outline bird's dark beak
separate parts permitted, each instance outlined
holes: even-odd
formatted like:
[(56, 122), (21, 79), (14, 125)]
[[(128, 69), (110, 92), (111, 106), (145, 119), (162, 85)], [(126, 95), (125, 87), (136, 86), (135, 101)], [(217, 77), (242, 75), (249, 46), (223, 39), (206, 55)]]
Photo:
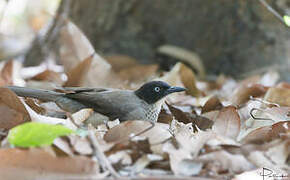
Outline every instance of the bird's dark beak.
[(171, 87), (168, 89), (167, 88), (167, 92), (166, 90), (167, 94), (170, 94), (175, 92), (179, 92), (186, 91), (186, 88), (178, 87), (173, 87), (175, 86)]

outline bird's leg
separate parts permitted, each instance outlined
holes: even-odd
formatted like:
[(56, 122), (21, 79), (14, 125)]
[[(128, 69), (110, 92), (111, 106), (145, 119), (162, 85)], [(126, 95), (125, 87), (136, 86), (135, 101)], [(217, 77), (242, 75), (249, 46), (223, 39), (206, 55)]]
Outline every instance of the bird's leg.
[(122, 139), (116, 142), (116, 144), (122, 143), (122, 142), (133, 139), (134, 137), (139, 136), (144, 133), (148, 131), (154, 127), (155, 125), (155, 123), (154, 122), (150, 122), (151, 124), (151, 126), (136, 134), (134, 134), (128, 138)]
[(154, 129), (155, 123), (150, 121), (151, 125), (151, 126), (138, 133), (133, 135), (133, 136), (130, 137), (130, 139), (132, 139), (137, 136), (139, 136), (144, 133), (152, 129), (153, 127)]

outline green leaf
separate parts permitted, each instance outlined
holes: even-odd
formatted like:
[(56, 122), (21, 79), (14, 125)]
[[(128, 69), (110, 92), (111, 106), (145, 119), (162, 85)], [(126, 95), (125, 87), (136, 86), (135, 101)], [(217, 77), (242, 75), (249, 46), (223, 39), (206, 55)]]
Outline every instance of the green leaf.
[(285, 24), (289, 27), (290, 27), (290, 16), (284, 15), (283, 19), (284, 19)]
[(55, 138), (62, 136), (68, 135), (72, 133), (74, 133), (74, 131), (61, 125), (55, 125), (42, 123), (34, 122), (29, 122), (17, 126), (11, 129), (8, 135), (8, 140), (10, 144), (15, 146), (22, 147), (32, 147), (43, 146), (47, 146), (52, 144)]

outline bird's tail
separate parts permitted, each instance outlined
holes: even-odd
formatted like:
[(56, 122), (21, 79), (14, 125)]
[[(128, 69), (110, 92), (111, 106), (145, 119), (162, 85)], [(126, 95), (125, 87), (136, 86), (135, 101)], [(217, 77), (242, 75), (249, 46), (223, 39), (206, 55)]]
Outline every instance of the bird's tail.
[(56, 101), (57, 98), (63, 95), (63, 93), (56, 92), (48, 90), (36, 89), (23, 87), (13, 86), (7, 86), (7, 88), (11, 90), (19, 96), (24, 97), (28, 97), (35, 98), (39, 99), (43, 101)]

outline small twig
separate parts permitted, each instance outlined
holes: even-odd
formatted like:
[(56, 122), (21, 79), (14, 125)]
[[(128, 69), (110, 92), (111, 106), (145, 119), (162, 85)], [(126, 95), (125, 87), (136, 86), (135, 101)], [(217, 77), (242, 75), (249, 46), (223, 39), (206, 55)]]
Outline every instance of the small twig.
[(95, 134), (93, 130), (89, 130), (89, 132), (88, 136), (93, 146), (94, 150), (94, 155), (100, 163), (100, 164), (104, 170), (109, 170), (109, 171), (114, 178), (120, 178), (120, 176), (112, 166), (111, 164), (105, 155), (101, 150), (101, 148), (96, 138)]
[(155, 123), (154, 122), (150, 122), (151, 124), (151, 126), (147, 128), (136, 134), (134, 134), (128, 138), (127, 137), (119, 140), (119, 141), (116, 142), (116, 144), (122, 143), (126, 141), (130, 140), (136, 137), (141, 135), (142, 134), (143, 134), (148, 131), (152, 129), (153, 127), (154, 129)]
[(285, 23), (285, 22), (282, 16), (275, 10), (264, 0), (259, 0), (261, 4), (265, 6), (268, 10), (269, 11), (275, 16), (286, 26), (287, 26)]
[(56, 44), (59, 33), (62, 26), (65, 25), (67, 17), (69, 12), (71, 1), (72, 0), (61, 0), (60, 4), (52, 22), (44, 29), (41, 30), (35, 38), (30, 48), (26, 53), (24, 60), (24, 65), (27, 66), (31, 66), (39, 64), (42, 61), (47, 57), (48, 57), (50, 51), (53, 49)]

